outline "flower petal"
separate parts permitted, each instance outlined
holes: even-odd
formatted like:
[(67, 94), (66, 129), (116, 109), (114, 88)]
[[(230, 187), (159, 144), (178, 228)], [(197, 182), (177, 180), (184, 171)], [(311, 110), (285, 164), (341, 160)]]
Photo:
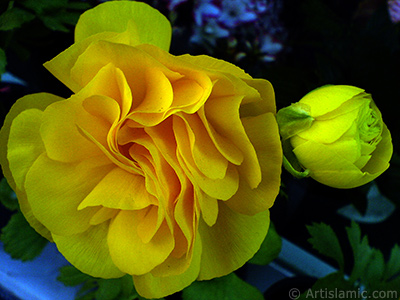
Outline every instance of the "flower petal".
[(69, 262), (81, 271), (94, 277), (109, 278), (117, 278), (126, 275), (115, 266), (111, 259), (107, 244), (107, 238), (109, 223), (108, 221), (97, 226), (91, 226), (87, 231), (71, 236), (62, 236), (53, 234), (53, 238), (56, 244), (58, 249)]
[(133, 210), (142, 209), (153, 204), (157, 204), (157, 200), (145, 190), (145, 184), (143, 176), (130, 173), (118, 167), (114, 167), (93, 189), (80, 204), (77, 210), (81, 210), (87, 207), (101, 206), (109, 208), (127, 210)]
[(196, 213), (196, 209), (194, 201), (194, 192), (192, 186), (186, 182), (185, 190), (182, 190), (181, 193), (177, 199), (174, 212), (174, 217), (176, 222), (187, 240), (188, 248), (191, 247), (196, 235), (197, 226), (198, 220), (198, 216)]
[(310, 128), (304, 131), (299, 132), (298, 135), (300, 137), (307, 140), (311, 140), (322, 143), (332, 143), (339, 139), (344, 134), (351, 128), (358, 116), (358, 110), (354, 110), (344, 114), (342, 114), (332, 119), (321, 120), (313, 122)]
[(146, 95), (146, 87), (147, 85), (145, 73), (142, 71), (150, 68), (159, 69), (165, 76), (171, 80), (178, 79), (183, 76), (167, 68), (153, 57), (138, 47), (133, 47), (126, 45), (104, 41), (98, 41), (88, 46), (85, 50), (79, 57), (71, 70), (71, 78), (81, 86), (85, 86), (97, 75), (99, 71), (110, 63), (114, 66), (122, 71), (132, 92), (133, 98), (133, 103), (132, 107), (137, 107), (144, 99)]
[(191, 263), (188, 269), (183, 273), (178, 275), (163, 277), (156, 277), (149, 273), (145, 274), (141, 276), (133, 276), (134, 285), (137, 291), (142, 297), (149, 298), (161, 298), (179, 291), (188, 286), (194, 281), (195, 281), (198, 276), (200, 268), (200, 262), (202, 249), (201, 240), (197, 239), (194, 245), (193, 256)]
[[(218, 200), (207, 195), (207, 194), (200, 190), (199, 189), (196, 193), (197, 198), (199, 205), (202, 217), (208, 226), (213, 226), (217, 220), (218, 214)], [(241, 201), (245, 202), (247, 201), (244, 201), (241, 198)], [(226, 201), (229, 202), (230, 200)], [(240, 188), (240, 183), (239, 186)]]
[(340, 85), (328, 85), (314, 90), (303, 97), (299, 102), (307, 104), (312, 107), (311, 116), (315, 118), (321, 116), (338, 108), (345, 102), (357, 95), (365, 91), (357, 87), (352, 86)]
[(13, 120), (9, 136), (7, 157), (9, 162), (9, 167), (10, 169), (17, 188), (23, 191), (26, 174), (29, 170), (35, 161), (45, 150), (39, 131), (42, 121), (42, 111), (37, 109), (29, 109), (22, 112)]
[[(377, 145), (375, 150), (372, 154), (371, 158), (366, 165), (362, 170), (372, 174), (376, 177), (378, 176), (389, 167), (389, 162), (392, 156), (393, 152), (393, 145), (391, 135), (386, 125), (383, 123), (382, 139)], [(374, 175), (378, 172), (378, 175)]]
[(390, 147), (386, 148), (390, 143), (390, 139), (387, 144), (382, 144), (382, 150), (385, 154), (382, 160), (372, 158), (362, 170), (358, 169), (353, 163), (338, 156), (336, 152), (332, 150), (329, 146), (312, 141), (307, 141), (302, 143), (293, 150), (299, 161), (305, 168), (309, 168), (313, 172), (309, 175), (317, 181), (329, 186), (337, 188), (352, 188), (360, 186), (374, 179), (386, 170), (389, 166), (388, 161), (391, 154)]
[(214, 71), (214, 72), (230, 74), (236, 77), (246, 79), (253, 79), (250, 75), (244, 72), (244, 70), (228, 62), (208, 56), (204, 55), (192, 56), (188, 54), (180, 56), (181, 59), (195, 66), (203, 68), (207, 70)]
[(223, 202), (219, 201), (219, 212), (217, 221), (214, 226), (209, 227), (204, 221), (200, 220), (199, 225), (199, 237), (201, 238), (203, 247), (201, 262), (201, 268), (198, 280), (206, 280), (227, 275), (245, 264), (258, 250), (268, 231), (269, 225), (269, 211), (267, 210), (253, 216), (249, 216), (238, 213), (232, 210)]
[(130, 115), (130, 119), (131, 119), (147, 127), (154, 126), (162, 121), (167, 110), (169, 110), (173, 101), (173, 91), (170, 80), (167, 77), (160, 69), (154, 68), (149, 68), (143, 71), (145, 73), (146, 81), (146, 93), (143, 100), (133, 111)]
[(34, 163), (27, 174), (25, 184), (26, 193), (34, 215), (38, 220), (54, 234), (63, 235), (70, 235), (82, 232), (88, 229), (90, 219), (99, 208), (88, 208), (78, 211), (77, 209), (80, 203), (90, 192), (103, 177), (109, 172), (112, 167), (108, 161), (96, 159), (77, 164), (57, 162), (49, 159), (44, 152)]
[[(150, 242), (144, 243), (138, 234), (137, 230), (141, 218), (150, 216), (143, 216), (143, 211), (121, 211), (113, 220), (110, 226), (108, 237), (108, 243), (113, 261), (118, 267), (122, 271), (132, 275), (142, 275), (149, 272), (154, 268), (162, 263), (170, 254), (174, 247), (174, 242), (173, 237), (169, 228), (165, 222), (161, 226)], [(157, 221), (157, 216), (152, 220), (155, 224)]]
[(75, 43), (48, 62), (44, 63), (44, 67), (54, 76), (75, 93), (79, 92), (84, 86), (79, 82), (75, 80), (71, 77), (71, 70), (74, 66), (79, 56), (84, 53), (88, 46), (97, 41), (101, 40), (105, 40), (114, 42), (119, 43), (127, 43), (128, 41), (124, 35), (118, 35), (114, 33), (110, 32), (104, 32), (92, 36), (78, 43)]
[[(228, 96), (210, 99), (213, 101), (207, 101), (205, 105), (204, 110), (200, 110), (199, 114), (203, 122), (204, 123), (208, 123), (221, 135), (227, 138), (238, 148), (240, 149), (244, 157), (243, 161), (237, 168), (242, 176), (243, 179), (247, 181), (251, 188), (257, 187), (261, 180), (261, 172), (255, 150), (248, 138), (239, 116), (239, 108), (242, 98), (239, 96)], [(221, 117), (221, 112), (223, 112), (225, 116)]]
[(282, 151), (278, 127), (275, 117), (272, 113), (268, 113), (255, 117), (244, 118), (242, 121), (247, 134), (256, 151), (262, 174), (262, 179), (257, 188), (251, 188), (248, 183), (244, 181), (240, 181), (238, 190), (236, 194), (225, 203), (232, 209), (243, 214), (252, 215), (270, 208), (273, 204), (280, 188), (280, 177), (282, 166)]
[(174, 115), (173, 122), (173, 128), (177, 145), (177, 156), (180, 163), (186, 174), (192, 182), (193, 184), (197, 185), (206, 193), (210, 196), (218, 199), (225, 200), (229, 199), (237, 190), (239, 182), (239, 178), (237, 170), (233, 165), (229, 164), (225, 176), (221, 179), (210, 179), (202, 174), (197, 167), (193, 159), (193, 156), (190, 150), (190, 141), (184, 121), (179, 117)]
[[(80, 97), (86, 99), (95, 96), (102, 96), (106, 99), (113, 100), (114, 104), (112, 103), (106, 105), (119, 107), (119, 113), (114, 112), (114, 108), (103, 109), (103, 113), (101, 113), (104, 119), (110, 119), (109, 123), (113, 124), (118, 118), (124, 118), (130, 110), (132, 103), (132, 93), (124, 75), (122, 71), (110, 63), (101, 68), (98, 73), (79, 93)], [(99, 104), (97, 110), (101, 109), (102, 104)], [(85, 105), (86, 100), (82, 103)]]
[[(276, 112), (275, 93), (272, 84), (268, 81), (264, 79), (244, 79), (244, 83), (245, 82), (259, 92), (259, 96), (254, 99), (249, 99), (245, 98), (246, 102), (244, 101), (241, 106), (241, 117), (259, 115), (266, 112), (271, 112), (275, 114)], [(253, 109), (247, 109), (247, 115), (242, 114), (242, 108), (247, 105)]]
[(50, 61), (43, 65), (56, 77), (74, 92), (77, 92), (85, 85), (71, 77), (71, 71), (80, 55), (85, 52), (89, 45), (98, 41), (106, 41), (133, 46), (141, 44), (152, 44), (168, 51), (171, 38), (171, 27), (169, 21), (160, 13), (146, 4), (138, 2), (108, 2), (87, 11), (81, 16), (76, 27), (75, 34), (75, 43)]
[(371, 103), (371, 98), (367, 98), (368, 94), (364, 93), (366, 97), (360, 97), (360, 96), (352, 98), (347, 101), (346, 101), (338, 107), (332, 111), (330, 111), (323, 115), (319, 116), (314, 119), (319, 120), (323, 120), (332, 119), (336, 117), (347, 113), (354, 110), (358, 110), (363, 106), (367, 106), (368, 108), (370, 101)]
[[(3, 173), (10, 185), (16, 193), (19, 203), (20, 209), (31, 226), (40, 234), (52, 242), (51, 233), (36, 218), (33, 214), (31, 207), (27, 199), (23, 186), (26, 175), (31, 166), (44, 149), (43, 144), (39, 135), (39, 128), (42, 121), (41, 112), (51, 103), (59, 101), (64, 99), (54, 95), (45, 93), (38, 93), (25, 96), (17, 100), (10, 110), (6, 117), (0, 132), (0, 161)], [(16, 165), (11, 172), (9, 162), (6, 155), (11, 156), (7, 151), (12, 151), (11, 157), (12, 165)], [(17, 187), (14, 176), (19, 183), (19, 188)], [(14, 132), (10, 139), (10, 129)], [(18, 167), (23, 167), (21, 172)], [(15, 122), (16, 118), (20, 119)]]
[(158, 11), (145, 3), (139, 2), (120, 1), (118, 2), (108, 2), (89, 10), (82, 14), (76, 26), (75, 33), (75, 42), (79, 42), (84, 39), (98, 33), (107, 32), (124, 32), (127, 28), (129, 22), (132, 22), (132, 26), (135, 30), (131, 33), (137, 40), (137, 44), (151, 44), (157, 46), (166, 51), (170, 50), (169, 49), (171, 38), (171, 26), (167, 18)]
[(103, 144), (106, 144), (106, 139), (109, 127), (109, 123), (88, 113), (82, 106), (82, 99), (78, 96), (73, 96), (66, 100), (57, 102), (47, 107), (44, 112), (42, 125), (40, 129), (41, 135), (48, 155), (51, 159), (63, 162), (76, 162), (96, 156), (103, 156), (103, 152), (92, 142), (84, 136), (83, 136), (78, 127), (82, 127), (89, 132), (99, 141)]
[[(0, 131), (0, 161), (2, 168), (3, 173), (11, 187), (14, 189), (16, 188), (15, 182), (12, 174), (9, 168), (9, 162), (7, 158), (8, 148), (10, 130), (13, 121), (22, 111), (27, 110), (33, 108), (43, 111), (46, 107), (52, 103), (59, 101), (64, 99), (57, 96), (51, 94), (45, 93), (38, 93), (25, 96), (17, 100), (10, 110), (5, 119), (2, 127)], [(25, 152), (24, 154), (30, 156), (32, 153)], [(38, 118), (36, 121), (39, 122)]]
[(185, 123), (190, 143), (190, 149), (191, 149), (194, 162), (199, 171), (210, 179), (220, 179), (224, 178), (228, 167), (228, 162), (221, 154), (215, 146), (213, 142), (210, 138), (201, 120), (196, 113), (192, 115), (185, 115), (182, 119)]

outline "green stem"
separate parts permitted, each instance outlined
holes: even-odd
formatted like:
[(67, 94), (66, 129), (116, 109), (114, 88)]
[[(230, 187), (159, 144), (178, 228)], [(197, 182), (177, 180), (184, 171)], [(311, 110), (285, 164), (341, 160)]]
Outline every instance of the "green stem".
[(295, 177), (301, 179), (309, 176), (310, 175), (310, 171), (311, 170), (307, 169), (303, 171), (297, 171), (292, 165), (286, 157), (284, 154), (283, 159), (283, 165), (286, 170)]

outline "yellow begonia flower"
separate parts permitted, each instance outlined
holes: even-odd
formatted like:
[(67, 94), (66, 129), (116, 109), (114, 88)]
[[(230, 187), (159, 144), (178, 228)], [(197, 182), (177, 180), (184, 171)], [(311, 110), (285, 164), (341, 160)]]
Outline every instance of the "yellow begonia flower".
[(168, 53), (171, 34), (170, 24), (159, 12), (143, 3), (127, 1), (105, 2), (83, 14), (77, 25), (74, 44), (44, 66), (75, 93), (66, 100), (47, 93), (29, 95), (19, 99), (8, 114), (1, 132), (1, 162), (5, 176), (17, 194), (22, 211), (32, 227), (57, 245), (60, 252), (79, 270), (96, 277), (115, 278), (131, 274), (138, 293), (147, 298), (160, 298), (183, 289), (195, 280), (206, 280), (225, 275), (239, 268), (256, 253), (267, 233), (269, 225), (269, 211), (279, 191), (282, 156), (278, 128), (275, 117), (274, 90), (268, 81), (253, 78), (232, 64), (206, 56), (174, 56)]
[(370, 182), (384, 172), (388, 167), (393, 151), (393, 147), (390, 133), (383, 121), (379, 110), (369, 94), (365, 93), (363, 89), (352, 86), (338, 85), (328, 85), (317, 89), (309, 93), (298, 102), (280, 110), (277, 115), (283, 140), (289, 140), (293, 148), (293, 152), (301, 166), (308, 170), (311, 177), (321, 183), (336, 188), (354, 188)]

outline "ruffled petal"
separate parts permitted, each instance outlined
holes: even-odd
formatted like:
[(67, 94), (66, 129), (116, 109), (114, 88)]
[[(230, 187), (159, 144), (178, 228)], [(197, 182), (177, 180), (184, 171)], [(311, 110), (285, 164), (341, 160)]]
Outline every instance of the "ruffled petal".
[(246, 79), (251, 79), (253, 78), (242, 69), (228, 62), (208, 56), (204, 55), (192, 56), (188, 54), (184, 55), (180, 56), (180, 59), (195, 66), (203, 68), (210, 71), (221, 73), (230, 74), (239, 78)]
[(97, 145), (92, 142), (80, 132), (79, 127), (83, 128), (92, 134), (103, 145), (107, 143), (107, 137), (109, 126), (108, 122), (90, 114), (82, 107), (82, 99), (78, 96), (73, 96), (66, 100), (57, 102), (47, 107), (44, 112), (42, 125), (40, 131), (48, 156), (52, 159), (62, 162), (76, 162), (98, 156), (104, 156), (102, 152)]
[(262, 212), (253, 216), (249, 216), (238, 213), (232, 210), (223, 202), (219, 201), (219, 212), (217, 221), (215, 225), (210, 227), (202, 220), (199, 221), (199, 237), (201, 238), (203, 247), (201, 262), (201, 268), (198, 280), (206, 280), (227, 275), (245, 264), (258, 250), (268, 231), (270, 219), (268, 210)]
[[(103, 105), (99, 103), (96, 109), (104, 119), (108, 119), (109, 123), (112, 124), (119, 118), (124, 118), (130, 110), (132, 105), (132, 93), (124, 75), (122, 71), (114, 66), (113, 64), (109, 63), (100, 69), (98, 73), (78, 94), (81, 98), (85, 99), (94, 96), (103, 96), (104, 99), (108, 99), (109, 104), (105, 104), (109, 107), (101, 109)], [(114, 106), (118, 108), (119, 112), (115, 112)]]
[(196, 236), (197, 225), (198, 221), (198, 216), (196, 213), (196, 205), (193, 200), (194, 200), (194, 192), (191, 184), (186, 181), (184, 186), (185, 188), (177, 198), (175, 207), (174, 212), (174, 218), (177, 224), (184, 235), (187, 241), (188, 248), (187, 250), (191, 247), (194, 240)]
[(163, 277), (158, 277), (154, 276), (150, 273), (139, 276), (133, 276), (134, 285), (137, 291), (142, 297), (149, 298), (159, 298), (167, 296), (179, 291), (188, 286), (198, 277), (200, 268), (200, 262), (202, 249), (201, 240), (197, 239), (194, 245), (193, 256), (190, 265), (187, 270), (183, 273), (178, 275)]
[(81, 210), (87, 207), (103, 206), (109, 208), (127, 210), (135, 210), (142, 209), (151, 205), (158, 203), (157, 199), (153, 196), (149, 194), (145, 188), (145, 184), (143, 176), (130, 173), (118, 167), (114, 167), (93, 189), (80, 204), (78, 209)]
[(104, 41), (99, 41), (90, 44), (78, 58), (71, 70), (71, 78), (82, 86), (86, 86), (97, 74), (102, 68), (110, 64), (121, 70), (124, 75), (133, 95), (133, 108), (137, 107), (146, 97), (146, 88), (149, 83), (147, 82), (144, 70), (151, 68), (160, 70), (169, 80), (173, 81), (182, 77), (179, 73), (174, 72), (167, 68), (161, 63), (145, 52), (138, 47), (133, 47), (126, 45)]
[[(133, 275), (142, 275), (147, 273), (160, 264), (169, 256), (174, 247), (174, 242), (172, 234), (166, 222), (163, 223), (150, 241), (146, 243), (143, 242), (138, 233), (138, 227), (141, 218), (148, 218), (151, 216), (145, 214), (146, 211), (120, 211), (118, 215), (111, 221), (108, 237), (108, 243), (112, 259), (118, 268), (124, 272)], [(156, 214), (152, 219), (152, 223), (158, 223)]]
[(245, 82), (259, 92), (259, 96), (255, 98), (251, 99), (245, 98), (240, 108), (240, 117), (254, 116), (262, 114), (268, 112), (276, 113), (276, 107), (274, 90), (272, 84), (268, 81), (264, 79), (250, 79), (252, 80), (245, 79), (244, 82)]
[[(201, 213), (201, 215), (206, 224), (210, 227), (214, 225), (217, 220), (218, 214), (218, 200), (209, 196), (199, 189), (196, 193), (195, 197), (197, 197), (197, 199)], [(227, 203), (230, 201), (228, 199)], [(240, 186), (239, 184), (239, 188), (240, 190)]]
[(244, 181), (240, 181), (239, 188), (236, 194), (225, 203), (232, 209), (243, 214), (252, 215), (270, 208), (273, 204), (280, 188), (280, 178), (282, 166), (282, 151), (279, 134), (278, 126), (275, 117), (272, 113), (268, 113), (255, 117), (244, 118), (242, 121), (247, 134), (256, 151), (262, 174), (262, 179), (257, 188), (251, 188), (248, 183)]
[[(33, 214), (23, 186), (25, 181), (26, 174), (29, 170), (31, 166), (44, 149), (43, 144), (39, 135), (39, 130), (42, 119), (41, 113), (51, 103), (59, 101), (64, 99), (54, 95), (45, 93), (38, 93), (25, 96), (17, 100), (10, 110), (6, 117), (0, 132), (0, 161), (3, 173), (10, 185), (16, 193), (19, 203), (20, 209), (31, 226), (40, 234), (52, 242), (51, 233), (36, 218)], [(8, 155), (10, 155), (8, 151), (12, 152), (11, 157), (12, 165), (14, 165), (13, 170), (10, 170)], [(18, 183), (19, 189), (14, 180), (14, 175)], [(11, 128), (13, 132), (11, 139), (10, 132)], [(20, 119), (15, 122), (13, 122), (16, 118)], [(23, 166), (22, 170), (18, 169)]]
[[(229, 96), (225, 97), (220, 97), (211, 99), (205, 103), (204, 110), (199, 110), (199, 114), (204, 124), (209, 122), (209, 126), (214, 128), (216, 132), (230, 140), (235, 146), (241, 150), (244, 158), (242, 163), (236, 167), (239, 171), (242, 177), (242, 179), (247, 181), (251, 188), (257, 187), (261, 180), (261, 172), (256, 153), (245, 131), (239, 116), (239, 108), (242, 97), (234, 96)], [(221, 112), (224, 112), (224, 117), (221, 117)]]
[(44, 63), (44, 67), (54, 76), (75, 93), (79, 92), (84, 86), (80, 82), (75, 80), (71, 76), (71, 70), (74, 66), (79, 56), (86, 51), (87, 47), (93, 43), (100, 40), (104, 40), (113, 42), (126, 44), (129, 41), (126, 36), (121, 34), (119, 35), (115, 33), (111, 32), (103, 32), (92, 36), (78, 43), (75, 43), (48, 62)]
[[(46, 107), (52, 103), (63, 100), (63, 98), (51, 94), (45, 93), (38, 93), (25, 96), (17, 100), (10, 110), (5, 119), (0, 131), (0, 161), (3, 173), (11, 187), (14, 189), (16, 188), (15, 182), (12, 174), (9, 168), (9, 162), (7, 158), (10, 130), (13, 121), (22, 111), (34, 108), (43, 111)], [(31, 154), (27, 152), (23, 153), (30, 156)], [(37, 118), (35, 122), (37, 124), (38, 120)], [(35, 128), (38, 126), (36, 124)]]
[(211, 179), (220, 179), (224, 178), (228, 167), (228, 162), (217, 149), (208, 134), (201, 120), (196, 113), (193, 115), (185, 115), (182, 119), (185, 123), (186, 127), (193, 159), (196, 166), (202, 174)]
[(197, 167), (193, 159), (193, 156), (190, 150), (190, 141), (184, 121), (179, 116), (173, 116), (173, 129), (177, 143), (177, 157), (180, 164), (185, 171), (185, 173), (192, 182), (193, 184), (198, 186), (206, 193), (210, 196), (218, 199), (225, 200), (229, 199), (237, 190), (239, 182), (239, 178), (237, 170), (233, 165), (229, 164), (225, 176), (221, 179), (210, 179), (202, 174)]
[(92, 226), (82, 233), (70, 236), (61, 236), (53, 233), (52, 235), (58, 249), (69, 262), (81, 271), (94, 277), (109, 278), (117, 278), (126, 275), (115, 266), (111, 259), (107, 244), (107, 238), (109, 223), (108, 221), (97, 226)]
[(106, 161), (97, 159), (90, 161), (90, 160), (77, 164), (62, 163), (49, 159), (44, 152), (34, 163), (27, 174), (25, 184), (25, 188), (26, 194), (34, 215), (39, 221), (53, 233), (59, 235), (71, 235), (82, 232), (88, 229), (90, 219), (99, 208), (88, 208), (78, 211), (78, 207), (80, 203), (109, 171), (113, 167)]
[(78, 58), (87, 48), (91, 44), (98, 41), (106, 41), (133, 46), (144, 44), (151, 44), (168, 51), (171, 38), (171, 27), (169, 21), (159, 12), (146, 4), (139, 2), (111, 2), (105, 3), (85, 12), (80, 18), (76, 27), (75, 34), (75, 43), (50, 61), (44, 64), (47, 69), (57, 78), (74, 92), (78, 92), (84, 85), (80, 82), (71, 77), (71, 70), (75, 64)]
[(139, 2), (119, 1), (121, 2), (107, 2), (83, 13), (80, 18), (76, 26), (75, 33), (75, 42), (79, 42), (95, 34), (105, 32), (123, 32), (127, 29), (130, 22), (132, 23), (132, 30), (131, 35), (135, 36), (136, 44), (130, 44), (133, 46), (140, 44), (149, 44), (157, 46), (166, 51), (170, 50), (169, 49), (171, 38), (171, 26), (167, 18), (158, 11), (145, 3)]
[(391, 136), (390, 132), (385, 124), (383, 124), (383, 129), (381, 135), (382, 139), (377, 145), (375, 150), (372, 154), (371, 158), (362, 170), (372, 174), (376, 177), (385, 171), (389, 166), (389, 162), (392, 156), (393, 152), (393, 145)]
[(7, 157), (9, 162), (9, 166), (14, 180), (18, 189), (23, 190), (26, 175), (29, 170), (35, 161), (45, 150), (39, 131), (42, 121), (42, 111), (37, 109), (29, 109), (22, 112), (14, 119), (11, 127), (9, 136)]

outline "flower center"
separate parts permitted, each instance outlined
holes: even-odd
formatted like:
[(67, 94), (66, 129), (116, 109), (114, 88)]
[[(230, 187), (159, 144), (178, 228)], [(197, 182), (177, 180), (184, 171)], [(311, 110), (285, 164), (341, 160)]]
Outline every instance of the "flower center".
[(370, 106), (364, 110), (360, 111), (359, 127), (358, 127), (361, 140), (372, 145), (376, 145), (380, 141), (380, 137), (382, 132), (383, 125), (382, 120), (378, 112), (374, 108)]

